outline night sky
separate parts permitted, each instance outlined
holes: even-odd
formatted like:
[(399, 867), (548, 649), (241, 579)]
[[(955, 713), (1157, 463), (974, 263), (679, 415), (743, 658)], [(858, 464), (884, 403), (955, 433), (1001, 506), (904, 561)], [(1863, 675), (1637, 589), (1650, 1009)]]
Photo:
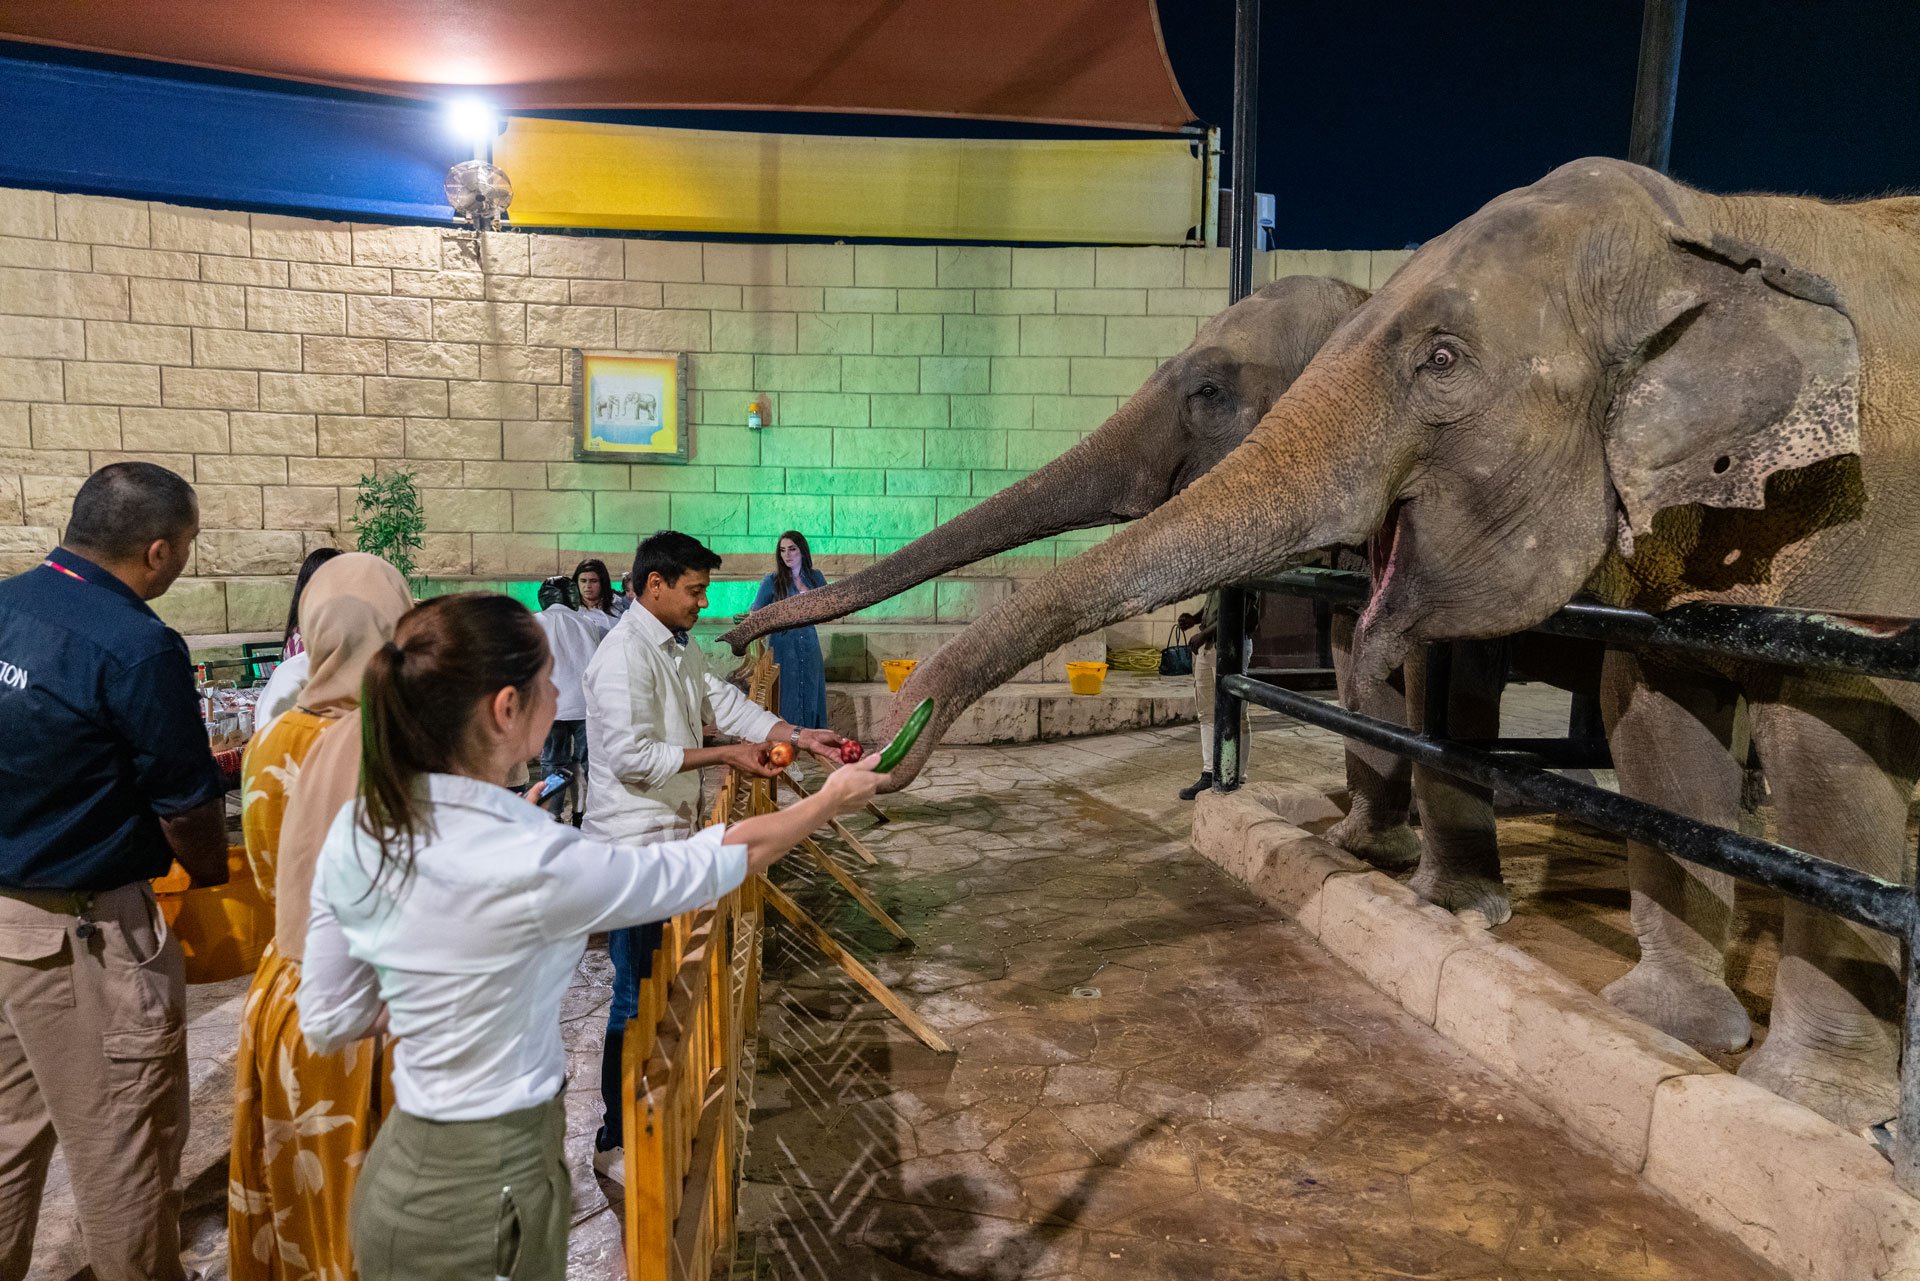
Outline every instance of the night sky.
[[(1326, 6), (1266, 0), (1263, 17), (1258, 189), (1277, 194), (1279, 245), (1298, 248), (1394, 248), (1438, 234), (1492, 197), (1585, 154), (1625, 155), (1642, 7), (1636, 0), (1364, 0)], [(1767, 190), (1852, 198), (1920, 187), (1920, 6), (1915, 0), (1690, 0), (1683, 42), (1671, 168), (1677, 178), (1717, 191)], [(1170, 54), (1189, 103), (1204, 120), (1227, 125), (1230, 117), (1232, 0), (1159, 0)]]

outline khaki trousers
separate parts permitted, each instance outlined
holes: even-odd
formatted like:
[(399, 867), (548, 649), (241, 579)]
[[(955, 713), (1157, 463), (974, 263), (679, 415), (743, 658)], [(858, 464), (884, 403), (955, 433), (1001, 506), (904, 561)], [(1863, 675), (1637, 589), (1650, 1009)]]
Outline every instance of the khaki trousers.
[[(1214, 767), (1214, 742), (1217, 653), (1213, 645), (1193, 651), (1193, 674), (1195, 682), (1200, 735), (1200, 749), (1203, 773), (1212, 774)], [(1250, 705), (1242, 703), (1241, 763), (1243, 774), (1250, 754)]]
[(355, 1187), (350, 1217), (354, 1259), (360, 1281), (491, 1281), (501, 1275), (516, 1281), (565, 1281), (572, 1202), (571, 1180), (564, 1153), (567, 1120), (563, 1094), (542, 1105), (484, 1120), (437, 1122), (394, 1110), (385, 1117)]
[(57, 1140), (65, 1154), (89, 1259), (97, 1281), (180, 1281), (179, 1202), (175, 1184), (188, 1126), (183, 959), (177, 943), (167, 935), (149, 887), (143, 882), (95, 895), (87, 911), (88, 928), (59, 894), (33, 894), (31, 902), (0, 895), (0, 1280), (15, 1281), (27, 1273), (48, 1164)]

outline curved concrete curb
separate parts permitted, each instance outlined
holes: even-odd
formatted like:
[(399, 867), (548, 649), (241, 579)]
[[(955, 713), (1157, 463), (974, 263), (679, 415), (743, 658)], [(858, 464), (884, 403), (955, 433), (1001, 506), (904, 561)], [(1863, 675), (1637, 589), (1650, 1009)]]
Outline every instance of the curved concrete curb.
[(1314, 934), (1322, 944), (1412, 1014), (1520, 1086), (1566, 1125), (1694, 1215), (1803, 1281), (1920, 1281), (1920, 1203), (1895, 1187), (1890, 1165), (1865, 1141), (1801, 1107), (1726, 1072), (1680, 1042), (1621, 1013), (1518, 949), (1416, 898), (1404, 886), (1294, 825), (1339, 813), (1324, 796), (1304, 788), (1254, 784), (1228, 795), (1204, 794), (1194, 809), (1194, 848)]

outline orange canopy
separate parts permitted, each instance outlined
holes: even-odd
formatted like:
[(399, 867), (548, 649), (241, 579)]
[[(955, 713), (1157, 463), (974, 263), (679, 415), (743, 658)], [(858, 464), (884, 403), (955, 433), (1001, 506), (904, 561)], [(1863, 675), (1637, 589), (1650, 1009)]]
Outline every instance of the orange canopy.
[(1153, 0), (304, 0), (297, 4), (271, 0), (9, 0), (0, 7), (0, 37), (389, 94), (425, 96), (470, 86), (502, 109), (727, 109), (847, 112), (957, 117), (1173, 131), (1193, 118), (1167, 62)]

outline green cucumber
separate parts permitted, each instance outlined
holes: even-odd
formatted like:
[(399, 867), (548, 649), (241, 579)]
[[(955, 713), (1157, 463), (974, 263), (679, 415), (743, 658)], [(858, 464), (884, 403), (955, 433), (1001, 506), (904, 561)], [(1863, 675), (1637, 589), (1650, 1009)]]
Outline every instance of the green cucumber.
[(932, 717), (935, 702), (930, 698), (922, 700), (912, 712), (901, 729), (881, 753), (877, 768), (880, 773), (888, 773), (905, 758)]

